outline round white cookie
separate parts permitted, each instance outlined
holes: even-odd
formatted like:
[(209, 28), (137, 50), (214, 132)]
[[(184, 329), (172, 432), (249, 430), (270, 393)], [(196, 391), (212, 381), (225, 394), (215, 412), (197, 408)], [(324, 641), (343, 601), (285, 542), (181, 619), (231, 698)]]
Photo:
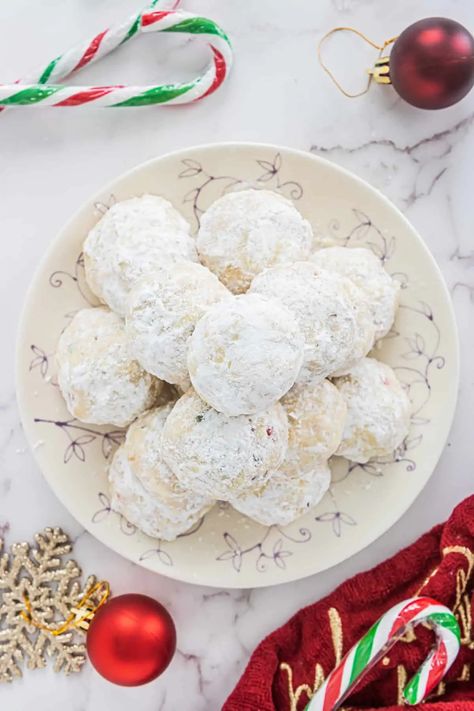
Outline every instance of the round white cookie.
[(261, 487), (266, 481), (270, 472), (280, 465), (286, 453), (288, 438), (288, 420), (283, 407), (277, 403), (267, 410), (256, 415), (229, 417), (211, 408), (191, 388), (178, 400), (167, 419), (163, 430), (162, 445), (163, 458), (184, 487), (211, 498), (228, 500), (251, 487)]
[(312, 467), (308, 469), (300, 467), (298, 451), (291, 449), (279, 470), (272, 472), (267, 483), (259, 489), (250, 489), (232, 500), (233, 507), (238, 511), (265, 526), (277, 525), (282, 526), (288, 525), (315, 507), (323, 497), (330, 485), (331, 475), (327, 462), (315, 460)]
[(197, 261), (195, 241), (189, 234), (189, 225), (169, 201), (154, 195), (145, 195), (115, 203), (104, 215), (89, 233), (84, 243), (84, 257), (86, 280), (92, 291), (113, 310), (122, 316), (126, 315), (128, 294), (133, 285), (142, 277), (153, 273), (156, 268), (167, 261), (173, 262), (183, 259)]
[(278, 301), (291, 310), (304, 335), (305, 343), (304, 364), (298, 380), (304, 381), (311, 377), (316, 382), (334, 374), (342, 374), (348, 370), (371, 349), (374, 339), (374, 329), (370, 307), (362, 292), (346, 277), (320, 269), (311, 262), (297, 262), (293, 264), (275, 267), (267, 270), (254, 279), (250, 291)]
[(342, 441), (336, 453), (354, 462), (364, 463), (373, 458), (391, 454), (402, 442), (408, 433), (410, 422), (410, 402), (394, 372), (388, 365), (371, 358), (364, 358), (345, 376), (335, 380), (335, 384), (346, 402), (348, 410)]
[(389, 275), (371, 250), (364, 248), (346, 248), (337, 246), (319, 250), (310, 259), (320, 268), (335, 272), (352, 280), (361, 290), (365, 295), (370, 305), (375, 329), (375, 339), (377, 340), (385, 336), (389, 331), (394, 321), (399, 302), (400, 284)]
[(171, 409), (171, 404), (148, 412), (139, 417), (129, 428), (125, 443), (117, 451), (109, 469), (109, 480), (111, 491), (111, 507), (148, 535), (170, 541), (189, 530), (213, 505), (214, 500), (185, 490), (163, 460), (161, 454), (161, 436), (165, 420)]
[(279, 400), (291, 387), (297, 378), (303, 359), (304, 340), (297, 324), (289, 311), (277, 302), (269, 300), (257, 294), (245, 294), (222, 302), (210, 308), (197, 324), (189, 343), (187, 363), (192, 384), (199, 396), (218, 411), (230, 416), (255, 413), (263, 410)]
[(287, 413), (289, 424), (289, 448), (299, 452), (300, 463), (305, 456), (309, 463), (316, 458), (321, 461), (326, 461), (335, 453), (341, 442), (347, 414), (347, 407), (344, 399), (336, 387), (327, 380), (322, 381), (311, 379), (305, 384), (297, 383), (281, 401)]
[(126, 324), (126, 330), (130, 341), (132, 353), (146, 370), (169, 383), (178, 384), (185, 389), (190, 385), (186, 360), (189, 341), (197, 322), (211, 305), (231, 296), (229, 292), (214, 274), (200, 264), (183, 262), (165, 266), (155, 271), (153, 276), (140, 280), (130, 294)]
[(197, 241), (198, 250), (201, 261), (218, 276), (223, 283), (235, 294), (246, 292), (254, 276), (266, 268), (276, 265), (306, 259), (311, 251), (313, 236), (309, 222), (303, 218), (291, 202), (280, 195), (266, 190), (250, 189), (226, 194), (215, 202), (202, 216)]
[(59, 339), (56, 357), (58, 368), (58, 382), (70, 413), (81, 421), (94, 424), (111, 424), (121, 427), (127, 426), (143, 411), (152, 406), (160, 392), (162, 383), (144, 370), (130, 353), (122, 319), (106, 307), (83, 309), (76, 314)]

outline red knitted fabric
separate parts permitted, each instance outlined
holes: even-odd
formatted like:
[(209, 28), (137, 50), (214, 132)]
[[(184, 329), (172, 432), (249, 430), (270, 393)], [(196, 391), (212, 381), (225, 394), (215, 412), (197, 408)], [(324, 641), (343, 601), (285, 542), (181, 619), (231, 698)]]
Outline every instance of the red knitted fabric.
[[(474, 496), (467, 499), (456, 508), (448, 521), (421, 537), (418, 541), (370, 571), (358, 575), (343, 584), (326, 598), (300, 611), (283, 626), (268, 637), (257, 647), (239, 683), (223, 707), (223, 711), (303, 711), (312, 691), (335, 666), (340, 658), (370, 627), (385, 612), (398, 602), (421, 592), (445, 604), (455, 612), (461, 627), (462, 649), (445, 681), (423, 706), (423, 711), (474, 711), (474, 632), (472, 628), (474, 565)], [(345, 709), (401, 709), (400, 691), (427, 655), (433, 643), (433, 633), (419, 625), (411, 636), (395, 645), (384, 659), (367, 675), (344, 705)]]

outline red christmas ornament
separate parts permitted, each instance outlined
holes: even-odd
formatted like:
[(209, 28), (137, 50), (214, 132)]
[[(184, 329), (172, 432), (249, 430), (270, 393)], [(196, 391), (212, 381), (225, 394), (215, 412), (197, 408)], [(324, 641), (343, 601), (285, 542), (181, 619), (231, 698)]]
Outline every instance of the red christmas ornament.
[[(445, 18), (426, 18), (411, 25), (398, 36), (387, 40), (380, 46), (359, 30), (351, 27), (336, 27), (324, 35), (319, 43), (318, 55), (321, 66), (342, 93), (349, 98), (360, 97), (369, 91), (372, 79), (381, 84), (392, 84), (397, 93), (406, 101), (416, 107), (426, 109), (439, 109), (448, 107), (458, 102), (470, 91), (474, 84), (474, 38), (468, 30), (456, 21)], [(354, 93), (346, 90), (323, 60), (322, 49), (325, 42), (333, 35), (341, 31), (353, 33), (379, 51), (381, 55), (388, 46), (393, 45), (390, 56), (381, 56), (375, 63), (374, 67), (368, 71), (369, 79), (365, 88)]]
[(462, 99), (474, 85), (474, 39), (470, 32), (459, 23), (447, 18), (426, 18), (415, 23), (402, 32), (395, 42), (389, 58), (389, 77), (394, 88), (403, 99), (415, 107), (426, 109), (440, 109), (453, 105)]
[(156, 600), (140, 594), (126, 594), (111, 599), (97, 611), (90, 624), (87, 636), (87, 651), (91, 662), (100, 675), (113, 683), (125, 686), (136, 686), (150, 682), (161, 674), (169, 664), (175, 652), (176, 646), (176, 632), (173, 620), (165, 608)]

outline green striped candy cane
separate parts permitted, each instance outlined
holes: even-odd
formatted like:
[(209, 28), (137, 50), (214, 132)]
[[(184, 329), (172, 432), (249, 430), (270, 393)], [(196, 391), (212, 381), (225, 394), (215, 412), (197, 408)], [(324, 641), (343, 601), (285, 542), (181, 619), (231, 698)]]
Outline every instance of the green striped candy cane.
[(456, 658), (460, 648), (460, 630), (455, 616), (447, 607), (428, 597), (415, 597), (398, 604), (382, 616), (365, 635), (346, 655), (339, 666), (334, 669), (306, 707), (305, 711), (334, 711), (350, 694), (363, 676), (376, 664), (410, 627), (423, 622), (428, 623), (436, 633), (436, 646), (404, 689), (404, 701), (410, 705), (418, 704), (436, 687), (447, 672)]
[[(92, 106), (109, 107), (137, 107), (155, 104), (179, 104), (195, 101), (211, 94), (221, 85), (228, 75), (232, 62), (232, 51), (230, 42), (224, 31), (212, 20), (182, 11), (176, 10), (179, 0), (155, 0), (148, 9), (132, 16), (119, 25), (103, 30), (93, 38), (67, 51), (52, 60), (45, 66), (12, 85), (0, 84), (0, 109), (11, 106), (68, 107)], [(69, 86), (56, 83), (73, 73), (98, 60), (139, 34), (149, 32), (182, 33), (199, 37), (205, 41), (210, 51), (210, 62), (198, 76), (189, 82), (150, 86)]]

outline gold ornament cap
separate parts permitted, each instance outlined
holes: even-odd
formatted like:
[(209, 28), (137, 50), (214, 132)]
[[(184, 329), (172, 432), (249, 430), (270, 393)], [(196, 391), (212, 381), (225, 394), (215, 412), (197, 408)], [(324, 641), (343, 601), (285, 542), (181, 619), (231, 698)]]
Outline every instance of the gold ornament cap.
[(390, 60), (389, 56), (385, 56), (378, 59), (372, 69), (367, 70), (369, 75), (371, 76), (376, 83), (383, 84), (391, 84), (390, 71)]

